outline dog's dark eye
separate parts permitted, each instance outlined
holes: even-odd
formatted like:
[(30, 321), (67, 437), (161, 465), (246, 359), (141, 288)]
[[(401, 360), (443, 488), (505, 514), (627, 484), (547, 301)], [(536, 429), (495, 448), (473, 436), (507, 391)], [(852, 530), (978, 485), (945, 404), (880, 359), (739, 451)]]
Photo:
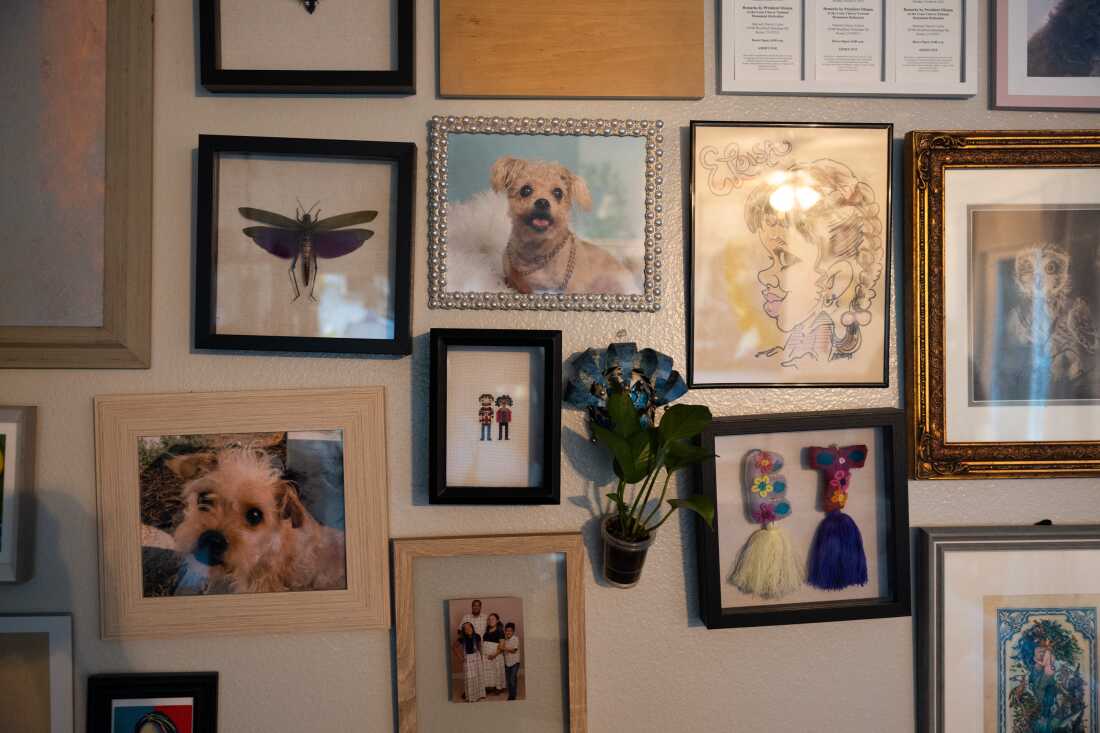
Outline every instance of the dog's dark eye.
[(529, 185), (524, 185), (520, 190), (521, 197), (526, 198), (533, 194), (533, 188)]
[(561, 188), (555, 188), (552, 192), (554, 197), (559, 201), (563, 200), (564, 193)]
[(245, 514), (246, 521), (252, 526), (258, 526), (263, 520), (263, 514), (258, 508), (252, 508), (247, 510)]

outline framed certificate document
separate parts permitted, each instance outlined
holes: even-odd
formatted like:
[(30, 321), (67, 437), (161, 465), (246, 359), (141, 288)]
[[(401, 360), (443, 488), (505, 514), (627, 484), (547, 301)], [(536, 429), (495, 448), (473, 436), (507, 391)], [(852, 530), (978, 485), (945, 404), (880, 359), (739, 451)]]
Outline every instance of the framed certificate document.
[(922, 96), (963, 97), (977, 94), (977, 0), (915, 0), (902, 3), (883, 0), (722, 0), (721, 35), (721, 92), (736, 93)]

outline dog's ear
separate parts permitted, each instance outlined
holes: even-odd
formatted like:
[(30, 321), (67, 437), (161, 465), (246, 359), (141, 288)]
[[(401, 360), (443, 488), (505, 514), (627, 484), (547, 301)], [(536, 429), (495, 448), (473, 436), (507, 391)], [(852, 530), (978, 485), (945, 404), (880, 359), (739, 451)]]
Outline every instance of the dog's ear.
[(592, 207), (592, 201), (588, 186), (585, 180), (579, 176), (570, 174), (570, 187), (572, 199), (575, 204), (585, 211), (590, 211)]
[(304, 522), (306, 510), (299, 497), (297, 492), (291, 484), (284, 482), (280, 485), (281, 492), (278, 501), (278, 506), (280, 514), (282, 518), (291, 522), (293, 528), (300, 528)]
[(515, 180), (524, 166), (524, 161), (508, 156), (503, 156), (492, 165), (490, 173), (490, 182), (492, 190), (497, 193), (505, 191)]
[(212, 470), (217, 464), (217, 455), (213, 450), (169, 457), (165, 462), (166, 467), (184, 481), (189, 481), (208, 471)]

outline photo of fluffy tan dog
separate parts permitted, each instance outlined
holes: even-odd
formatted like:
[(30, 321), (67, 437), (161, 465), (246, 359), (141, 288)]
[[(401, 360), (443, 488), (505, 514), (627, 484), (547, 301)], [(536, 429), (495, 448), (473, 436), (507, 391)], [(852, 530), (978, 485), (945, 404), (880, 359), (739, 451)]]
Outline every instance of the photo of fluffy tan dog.
[(624, 294), (635, 291), (634, 275), (617, 259), (598, 246), (577, 236), (570, 225), (574, 205), (585, 211), (592, 209), (592, 198), (586, 181), (558, 162), (526, 159), (504, 156), (496, 160), (489, 171), (492, 191), (507, 195), (511, 231), (503, 256), (503, 267), (507, 284), (521, 293), (581, 293)]
[(174, 548), (184, 560), (178, 593), (243, 593), (339, 589), (346, 588), (344, 532), (319, 523), (304, 506), (296, 486), (284, 477), (282, 468), (268, 452), (254, 445), (238, 445), (172, 457), (165, 462), (168, 468), (182, 479), (183, 516), (173, 535)]

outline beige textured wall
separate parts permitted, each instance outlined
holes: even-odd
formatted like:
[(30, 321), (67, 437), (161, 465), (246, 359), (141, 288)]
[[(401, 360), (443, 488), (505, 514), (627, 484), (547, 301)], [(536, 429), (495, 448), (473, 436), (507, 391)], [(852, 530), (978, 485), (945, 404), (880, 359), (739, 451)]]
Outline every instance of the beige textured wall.
[[(36, 577), (25, 586), (0, 588), (0, 611), (70, 611), (74, 614), (78, 729), (83, 730), (84, 680), (89, 673), (116, 671), (218, 670), (221, 674), (221, 729), (253, 731), (389, 731), (393, 720), (390, 635), (384, 632), (246, 636), (111, 643), (98, 640), (98, 594), (92, 396), (106, 393), (385, 384), (388, 391), (391, 531), (394, 536), (585, 529), (593, 550), (593, 524), (581, 498), (612, 475), (604, 457), (577, 437), (580, 415), (567, 411), (564, 418), (562, 506), (479, 508), (426, 506), (426, 332), (431, 326), (561, 328), (566, 354), (614, 340), (618, 331), (672, 354), (681, 365), (684, 358), (681, 147), (687, 120), (893, 121), (898, 135), (918, 127), (1100, 127), (1100, 116), (988, 111), (985, 78), (978, 98), (967, 101), (715, 96), (696, 102), (435, 100), (434, 2), (418, 0), (418, 96), (410, 98), (342, 98), (210, 96), (196, 86), (193, 8), (186, 0), (163, 0), (157, 4), (153, 368), (148, 371), (6, 371), (0, 374), (0, 404), (39, 404), (38, 476), (42, 503), (38, 532)], [(195, 150), (199, 132), (416, 141), (421, 150), (415, 255), (415, 355), (401, 360), (194, 355), (189, 348)], [(493, 314), (430, 311), (426, 308), (424, 166), (426, 120), (439, 113), (660, 118), (667, 123), (666, 306), (656, 315)], [(622, 592), (587, 581), (590, 731), (603, 732), (906, 731), (914, 726), (912, 625), (909, 618), (709, 632), (698, 622), (694, 532), (686, 520), (665, 525), (639, 587)], [(1069, 522), (1100, 521), (1100, 491), (1092, 480), (911, 483), (912, 524), (1025, 523), (1046, 517)], [(899, 405), (896, 348), (889, 390), (702, 390), (690, 396), (725, 414)], [(714, 89), (714, 7), (707, 2), (708, 88)], [(553, 67), (532, 58), (530, 74), (553, 74)], [(981, 66), (986, 70), (986, 17), (981, 17)]]

